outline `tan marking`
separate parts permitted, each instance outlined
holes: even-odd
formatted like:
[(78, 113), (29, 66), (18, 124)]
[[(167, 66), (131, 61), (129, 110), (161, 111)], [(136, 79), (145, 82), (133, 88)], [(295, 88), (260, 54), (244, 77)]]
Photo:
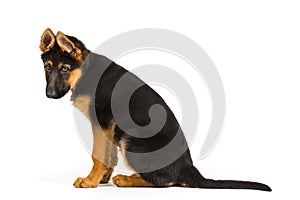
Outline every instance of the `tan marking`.
[(115, 125), (116, 125), (114, 121), (111, 121), (108, 129), (102, 129), (102, 130), (107, 137), (110, 141), (113, 141), (113, 138), (115, 129)]
[(177, 183), (171, 182), (166, 185), (169, 187), (175, 185)]
[(45, 67), (48, 63), (52, 68), (53, 66), (53, 62), (50, 60), (46, 62), (45, 61), (44, 65)]
[(59, 68), (57, 69), (61, 69), (61, 67), (62, 67), (64, 63), (60, 62), (59, 62), (57, 67)]
[[(89, 175), (85, 178), (79, 178), (75, 181), (74, 186), (77, 187), (95, 187), (99, 184), (101, 180), (109, 180), (114, 167), (117, 163), (117, 148), (106, 135), (109, 132), (113, 132), (108, 130), (104, 131), (99, 125), (92, 124), (93, 136), (93, 145), (92, 158), (94, 165)], [(82, 96), (82, 101), (87, 101), (86, 96)], [(82, 108), (80, 109), (84, 110), (87, 108)], [(86, 102), (82, 104), (87, 105)], [(78, 100), (79, 96), (76, 100)]]
[(110, 155), (109, 166), (111, 167), (115, 167), (117, 165), (118, 161), (118, 150), (116, 145), (114, 143), (111, 147), (110, 151)]
[(71, 54), (75, 59), (75, 60), (81, 64), (83, 62), (83, 58), (82, 51), (78, 48), (76, 48), (76, 52), (74, 52)]
[(117, 163), (117, 148), (112, 142), (112, 140), (114, 132), (114, 125), (113, 125), (108, 129), (103, 129), (98, 125), (92, 125), (93, 133), (93, 141), (94, 139), (93, 148), (93, 152), (92, 154), (94, 159), (97, 159), (98, 161), (103, 163), (110, 167), (114, 167)]
[(107, 169), (107, 167), (102, 163), (95, 159), (93, 159), (94, 164), (92, 169), (89, 175), (85, 178), (77, 178), (73, 185), (77, 188), (87, 188), (96, 187), (99, 183)]
[(55, 36), (50, 28), (47, 28), (43, 33), (41, 37), (40, 44), (39, 49), (40, 47), (40, 49), (43, 53), (43, 54), (47, 52), (54, 46), (55, 42)]
[(72, 91), (75, 87), (77, 82), (81, 76), (81, 69), (75, 69), (71, 71), (70, 74), (69, 78), (68, 78), (67, 82), (70, 86), (70, 87)]
[(64, 62), (59, 62), (57, 66), (57, 67), (60, 71), (63, 67), (67, 67), (70, 71), (71, 67), (69, 64), (62, 63)]
[(113, 166), (114, 168), (117, 164), (117, 159), (118, 161), (117, 154), (117, 147), (112, 143), (112, 139), (114, 131), (114, 125), (110, 126), (110, 128), (108, 129), (103, 129), (98, 125), (92, 125), (93, 133), (93, 149), (92, 156), (93, 160), (97, 160), (99, 162), (104, 163), (107, 167), (106, 171), (102, 178), (103, 182), (108, 182), (110, 178), (113, 171)]
[(67, 52), (68, 53), (77, 61), (81, 63), (82, 63), (83, 59), (82, 51), (77, 47), (76, 46), (66, 35), (59, 31), (56, 36), (56, 39), (58, 44), (62, 50)]
[(148, 182), (147, 182), (141, 178), (138, 174), (134, 174), (130, 176), (120, 175), (118, 175), (112, 178), (113, 183), (120, 187), (152, 187), (156, 186), (152, 184)]
[[(108, 129), (102, 129), (99, 124), (92, 124), (93, 138), (93, 146), (92, 157), (94, 164), (93, 168), (87, 178), (79, 178), (75, 181), (74, 186), (77, 187), (96, 187), (102, 179), (103, 182), (108, 182), (110, 178), (113, 171), (113, 167), (116, 166), (118, 158), (117, 157), (117, 148), (112, 142), (114, 134), (115, 123), (111, 122), (111, 124)], [(76, 107), (87, 116), (87, 118), (91, 121), (89, 112), (91, 100), (89, 96), (82, 95), (76, 98), (73, 102), (74, 106)]]
[(167, 187), (176, 186), (180, 186), (184, 187), (187, 185), (185, 183), (181, 183), (171, 182), (167, 184)]
[(79, 96), (73, 101), (73, 105), (77, 108), (90, 120), (90, 116), (89, 112), (90, 108), (90, 104), (91, 100), (90, 97), (85, 95), (80, 95), (82, 96)]
[[(117, 165), (118, 159), (118, 155), (117, 157), (118, 152), (117, 147), (114, 143), (113, 139), (115, 132), (115, 124), (112, 120), (108, 129), (101, 129), (103, 132), (106, 138), (105, 141), (106, 151), (105, 155), (109, 158), (108, 162), (108, 166), (110, 167), (113, 167)], [(101, 145), (100, 143), (99, 145)]]
[(103, 176), (101, 180), (101, 183), (108, 183), (114, 170), (113, 168), (109, 168), (108, 171), (107, 169)]
[(125, 139), (122, 139), (120, 142), (120, 147), (123, 160), (126, 167), (130, 170), (135, 171), (129, 164), (126, 158), (125, 152), (126, 153), (127, 144)]

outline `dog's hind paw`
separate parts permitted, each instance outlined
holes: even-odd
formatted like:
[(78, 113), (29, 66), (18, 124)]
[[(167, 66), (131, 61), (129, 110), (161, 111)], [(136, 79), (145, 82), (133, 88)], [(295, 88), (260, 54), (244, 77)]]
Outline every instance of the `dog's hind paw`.
[(123, 175), (121, 175), (119, 174), (112, 178), (113, 183), (119, 187), (123, 187), (127, 185), (128, 185), (128, 183), (127, 176)]

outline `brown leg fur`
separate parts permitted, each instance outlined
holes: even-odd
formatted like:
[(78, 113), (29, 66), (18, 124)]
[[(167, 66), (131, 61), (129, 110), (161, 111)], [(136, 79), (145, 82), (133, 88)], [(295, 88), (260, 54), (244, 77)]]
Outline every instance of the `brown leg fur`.
[(122, 175), (118, 175), (112, 178), (114, 184), (115, 184), (120, 187), (155, 187), (154, 185), (145, 181), (137, 174), (134, 174), (130, 176)]
[[(112, 168), (117, 165), (117, 160), (118, 162), (117, 156), (118, 152), (117, 151), (117, 147), (115, 145), (109, 144), (108, 143), (107, 151), (111, 152), (110, 153), (109, 160), (108, 159), (109, 164), (109, 168), (108, 169), (103, 176), (100, 183), (108, 183), (110, 179), (114, 169)], [(103, 130), (103, 132), (111, 143), (113, 139), (114, 128), (114, 124), (112, 124), (113, 127), (107, 130)]]
[(103, 130), (98, 126), (93, 126), (93, 137), (94, 141), (93, 148), (92, 157), (94, 165), (89, 175), (85, 178), (77, 178), (73, 185), (77, 188), (88, 188), (95, 187), (99, 184), (101, 180), (108, 181), (110, 177), (113, 170), (113, 168), (117, 163), (117, 151), (116, 146), (112, 144), (111, 140), (107, 137), (109, 132), (110, 133), (113, 131), (109, 130)]
[(113, 168), (109, 168), (104, 174), (100, 182), (101, 183), (108, 183), (110, 179), (113, 172)]
[(100, 162), (98, 162), (93, 156), (93, 160), (94, 164), (92, 169), (89, 175), (85, 178), (77, 178), (73, 185), (77, 188), (87, 188), (96, 187), (99, 183), (105, 172), (107, 168), (105, 165)]

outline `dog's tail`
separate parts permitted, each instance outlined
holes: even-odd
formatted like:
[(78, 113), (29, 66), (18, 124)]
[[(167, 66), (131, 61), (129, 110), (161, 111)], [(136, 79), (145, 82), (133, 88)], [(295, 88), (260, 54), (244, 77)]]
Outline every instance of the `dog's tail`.
[(191, 166), (181, 172), (180, 179), (183, 184), (184, 182), (186, 187), (204, 188), (211, 189), (249, 189), (267, 191), (272, 191), (272, 190), (268, 185), (256, 182), (245, 181), (227, 180), (219, 180), (207, 179), (203, 177), (200, 173), (194, 166)]
[(267, 191), (272, 191), (270, 187), (267, 185), (260, 183), (256, 182), (244, 181), (226, 180), (221, 180), (203, 179), (199, 184), (195, 185), (196, 187), (201, 188), (228, 189), (249, 189)]

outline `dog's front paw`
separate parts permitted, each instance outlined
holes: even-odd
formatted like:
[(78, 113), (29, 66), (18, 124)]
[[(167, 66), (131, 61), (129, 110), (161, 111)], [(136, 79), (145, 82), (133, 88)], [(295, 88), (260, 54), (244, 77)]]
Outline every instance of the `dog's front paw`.
[(91, 188), (98, 187), (96, 186), (100, 183), (96, 181), (91, 180), (93, 179), (87, 178), (79, 178), (81, 177), (77, 178), (73, 185), (77, 188)]

